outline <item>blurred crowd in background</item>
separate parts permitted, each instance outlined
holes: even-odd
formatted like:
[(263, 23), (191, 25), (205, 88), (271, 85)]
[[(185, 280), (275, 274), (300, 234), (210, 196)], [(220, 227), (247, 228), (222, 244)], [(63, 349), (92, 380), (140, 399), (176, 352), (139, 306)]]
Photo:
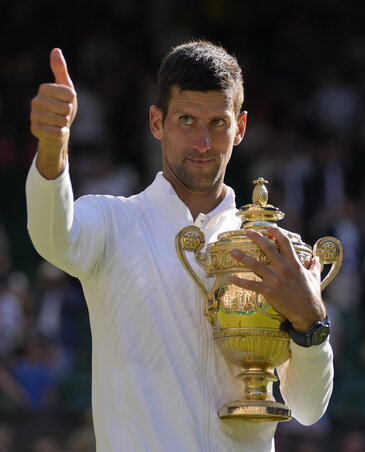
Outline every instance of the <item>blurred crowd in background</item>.
[(155, 81), (160, 60), (172, 46), (194, 38), (205, 38), (221, 44), (236, 55), (243, 69), (245, 84), (245, 109), (249, 112), (246, 138), (234, 151), (226, 182), (235, 189), (239, 206), (251, 202), (252, 180), (261, 176), (269, 181), (269, 201), (287, 214), (280, 226), (301, 234), (303, 240), (312, 245), (322, 236), (333, 235), (343, 243), (345, 254), (342, 271), (323, 294), (332, 324), (331, 341), (334, 349), (336, 370), (334, 394), (326, 416), (314, 426), (305, 428), (293, 421), (280, 425), (276, 436), (277, 452), (365, 452), (365, 305), (364, 301), (365, 177), (365, 63), (364, 8), (361, 3), (332, 0), (285, 1), (187, 0), (180, 2), (169, 0), (105, 0), (101, 2), (72, 1), (14, 0), (3, 5), (0, 20), (0, 337), (0, 452), (91, 452), (95, 450), (90, 413), (90, 374), (91, 344), (87, 310), (80, 284), (36, 255), (27, 234), (24, 186), (27, 171), (36, 151), (37, 142), (29, 132), (30, 102), (40, 83), (52, 81), (48, 55), (53, 47), (62, 47), (78, 94), (79, 111), (72, 130), (70, 154), (71, 173), (76, 197), (88, 193), (105, 193), (126, 196), (138, 192), (151, 183), (160, 167), (160, 147), (149, 132), (148, 106), (156, 102)]

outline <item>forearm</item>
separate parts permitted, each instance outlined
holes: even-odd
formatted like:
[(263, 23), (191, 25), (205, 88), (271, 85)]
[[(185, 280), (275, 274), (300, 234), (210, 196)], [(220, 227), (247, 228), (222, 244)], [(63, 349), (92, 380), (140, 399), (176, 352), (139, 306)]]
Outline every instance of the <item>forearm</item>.
[(278, 369), (281, 393), (285, 401), (292, 411), (293, 416), (304, 425), (310, 425), (318, 421), (325, 411), (327, 407), (332, 393), (333, 383), (333, 356), (332, 349), (328, 341), (319, 346), (314, 346), (307, 348), (299, 346), (291, 341), (292, 357)]
[(105, 246), (106, 229), (104, 215), (96, 197), (84, 197), (74, 204), (73, 191), (69, 175), (67, 162), (63, 173), (54, 180), (47, 180), (37, 170), (35, 159), (29, 172), (26, 184), (26, 193), (28, 220), (28, 230), (34, 246), (41, 256), (63, 270), (72, 275), (82, 278), (90, 274), (96, 263), (102, 254)]
[[(38, 171), (34, 161), (27, 177), (26, 188), (26, 192), (28, 223), (28, 230), (33, 243), (40, 255), (51, 262), (55, 265), (69, 272), (70, 268), (65, 268), (65, 264), (63, 256), (69, 247), (69, 239), (73, 223), (74, 203), (72, 188), (68, 173), (67, 162), (64, 172), (57, 178), (53, 180), (47, 180)], [(37, 161), (38, 154), (35, 160)]]

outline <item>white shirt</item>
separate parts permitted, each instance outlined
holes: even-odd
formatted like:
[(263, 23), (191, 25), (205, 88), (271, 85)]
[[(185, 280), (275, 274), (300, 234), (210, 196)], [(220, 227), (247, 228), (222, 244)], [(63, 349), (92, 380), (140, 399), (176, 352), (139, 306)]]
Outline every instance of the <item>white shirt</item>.
[[(227, 402), (239, 399), (243, 394), (242, 384), (236, 377), (240, 370), (227, 362), (214, 342), (210, 325), (204, 316), (204, 303), (198, 288), (181, 265), (175, 251), (175, 236), (183, 227), (194, 223), (189, 210), (178, 197), (169, 182), (159, 173), (151, 186), (141, 193), (129, 198), (105, 196), (85, 196), (74, 203), (68, 168), (57, 180), (49, 181), (40, 176), (33, 162), (27, 181), (28, 227), (33, 243), (40, 254), (55, 265), (80, 279), (88, 305), (92, 335), (92, 404), (98, 452), (236, 452), (274, 452), (275, 422), (252, 423), (240, 420), (221, 420), (216, 413)], [(331, 346), (327, 343), (306, 349), (291, 343), (292, 357), (279, 370), (282, 394), (297, 420), (305, 424), (312, 424), (325, 412), (332, 389), (333, 370)], [(195, 222), (204, 232), (207, 243), (215, 240), (220, 232), (239, 228), (240, 222), (236, 215), (233, 189), (227, 188), (227, 195), (220, 205), (208, 215), (199, 215)], [(202, 268), (191, 260), (194, 269), (209, 289), (213, 281), (207, 279)]]

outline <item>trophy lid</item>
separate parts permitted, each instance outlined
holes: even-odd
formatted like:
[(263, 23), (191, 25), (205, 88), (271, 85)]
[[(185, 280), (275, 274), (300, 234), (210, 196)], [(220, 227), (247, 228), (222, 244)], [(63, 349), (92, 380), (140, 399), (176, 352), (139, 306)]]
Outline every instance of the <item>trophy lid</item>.
[[(285, 217), (285, 214), (271, 204), (267, 204), (268, 200), (268, 191), (265, 185), (269, 182), (260, 177), (252, 182), (256, 185), (255, 186), (252, 195), (252, 204), (249, 204), (242, 206), (237, 214), (242, 218), (242, 224), (241, 228), (245, 229), (252, 226), (252, 223), (260, 222), (275, 222)], [(249, 221), (249, 224), (245, 223)]]
[[(225, 272), (229, 268), (227, 257), (227, 249), (237, 248), (247, 253), (259, 250), (260, 259), (266, 259), (259, 247), (248, 238), (246, 234), (247, 229), (253, 229), (272, 240), (274, 239), (268, 235), (267, 228), (269, 225), (274, 224), (286, 216), (279, 209), (268, 203), (268, 191), (265, 185), (269, 182), (261, 177), (253, 181), (255, 185), (252, 196), (252, 204), (243, 205), (236, 214), (242, 218), (242, 223), (240, 229), (231, 231), (223, 232), (218, 235), (218, 240), (209, 244), (207, 248), (212, 255), (217, 256), (221, 253), (225, 260), (219, 269), (210, 270), (211, 274), (219, 272)], [(312, 248), (303, 242), (299, 234), (282, 229), (289, 238), (300, 260), (307, 269), (310, 264), (312, 253)], [(243, 268), (239, 266), (235, 269), (239, 272)], [(220, 260), (215, 258), (219, 265)]]

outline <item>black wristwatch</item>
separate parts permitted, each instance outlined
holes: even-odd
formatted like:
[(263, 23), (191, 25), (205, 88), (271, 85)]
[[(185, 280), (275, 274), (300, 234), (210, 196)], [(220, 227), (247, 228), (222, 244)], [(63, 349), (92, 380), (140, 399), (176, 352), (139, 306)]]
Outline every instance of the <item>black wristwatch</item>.
[(290, 323), (288, 331), (291, 338), (297, 344), (304, 347), (310, 347), (314, 345), (320, 345), (326, 340), (330, 333), (330, 322), (327, 315), (324, 320), (315, 322), (307, 331), (302, 333), (294, 330)]

